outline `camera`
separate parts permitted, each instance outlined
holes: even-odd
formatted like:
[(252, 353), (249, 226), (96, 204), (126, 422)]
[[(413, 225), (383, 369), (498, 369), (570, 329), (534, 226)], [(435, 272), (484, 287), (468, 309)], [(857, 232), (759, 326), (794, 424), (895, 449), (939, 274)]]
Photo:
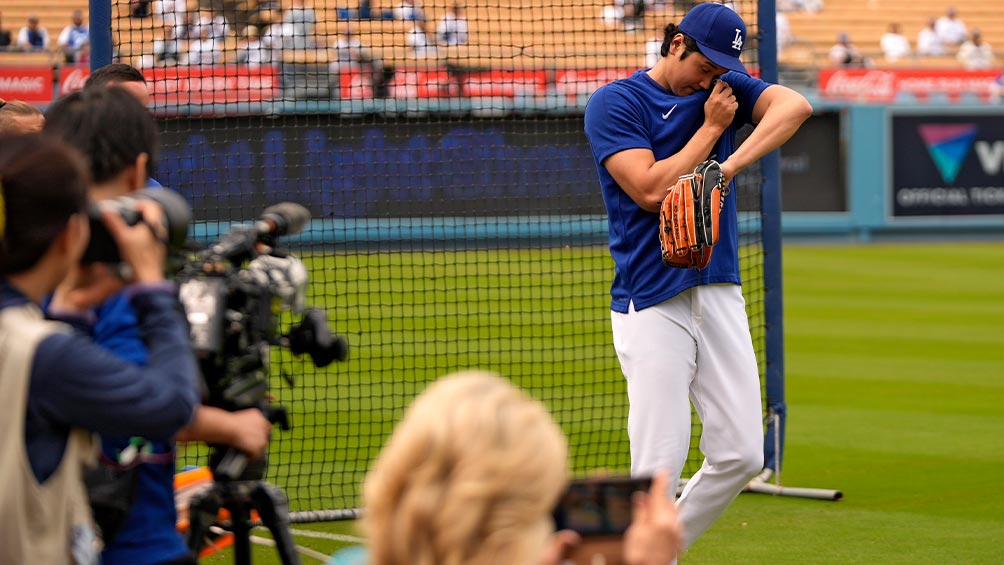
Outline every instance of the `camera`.
[[(137, 201), (150, 200), (161, 206), (168, 253), (167, 271), (174, 273), (179, 287), (179, 298), (189, 325), (190, 336), (206, 389), (205, 404), (231, 411), (257, 407), (272, 422), (286, 430), (289, 426), (285, 408), (268, 403), (269, 355), (272, 346), (285, 347), (296, 355), (307, 354), (318, 368), (348, 357), (348, 342), (344, 337), (331, 333), (323, 310), (304, 307), (308, 273), (300, 259), (277, 248), (278, 238), (300, 232), (310, 219), (309, 211), (298, 203), (281, 203), (266, 209), (259, 220), (249, 225), (236, 225), (207, 247), (186, 253), (187, 233), (192, 211), (181, 195), (166, 189), (147, 189), (91, 205), (88, 211), (92, 236), (80, 262), (119, 264), (118, 246), (106, 228), (100, 214), (110, 208), (130, 226), (146, 221), (137, 208)], [(248, 468), (246, 455), (226, 446), (211, 446), (210, 465), (217, 480), (258, 480), (265, 474), (266, 458), (262, 456)], [(302, 316), (283, 333), (280, 320), (291, 316)]]
[(101, 214), (103, 210), (110, 209), (122, 217), (127, 225), (133, 226), (144, 220), (136, 207), (136, 203), (143, 200), (157, 202), (163, 211), (163, 226), (167, 235), (166, 243), (169, 255), (177, 255), (185, 245), (188, 227), (191, 220), (191, 209), (183, 197), (174, 191), (163, 189), (145, 189), (120, 197), (93, 203), (88, 208), (90, 224), (90, 240), (81, 260), (83, 264), (98, 263), (118, 263), (120, 258), (117, 244), (105, 227)]
[[(268, 419), (284, 430), (290, 427), (285, 409), (268, 401), (270, 363), (269, 356), (272, 346), (286, 347), (295, 355), (307, 354), (317, 367), (347, 359), (348, 343), (344, 337), (331, 333), (323, 310), (304, 307), (308, 277), (307, 270), (298, 258), (277, 248), (277, 240), (282, 236), (298, 233), (309, 220), (309, 212), (297, 203), (281, 203), (267, 209), (255, 224), (235, 226), (185, 263), (176, 276), (179, 287), (179, 298), (189, 323), (192, 344), (207, 388), (205, 404), (231, 411), (258, 407)], [(249, 464), (244, 453), (224, 446), (211, 446), (209, 466), (217, 480), (260, 480), (267, 464), (264, 456)], [(299, 315), (301, 319), (282, 332), (280, 322)]]
[(552, 512), (557, 530), (570, 529), (584, 537), (599, 536), (618, 536), (623, 534), (630, 525), (632, 517), (632, 497), (635, 492), (649, 490), (652, 478), (605, 477), (599, 478), (578, 479), (571, 481)]

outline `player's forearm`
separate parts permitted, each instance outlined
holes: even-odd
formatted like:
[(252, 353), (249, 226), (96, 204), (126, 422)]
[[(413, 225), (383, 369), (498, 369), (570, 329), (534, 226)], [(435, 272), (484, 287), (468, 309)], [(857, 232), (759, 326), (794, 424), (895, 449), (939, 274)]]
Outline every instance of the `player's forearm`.
[(670, 157), (657, 162), (655, 169), (659, 169), (660, 178), (659, 184), (664, 192), (667, 187), (674, 185), (681, 175), (692, 173), (695, 167), (706, 159), (716, 146), (725, 129), (705, 122), (683, 148), (678, 152)]
[(768, 153), (778, 148), (790, 139), (803, 123), (812, 113), (812, 107), (802, 96), (795, 94), (770, 107), (746, 141), (722, 164), (729, 179)]
[(649, 172), (647, 185), (644, 191), (646, 196), (643, 200), (635, 199), (642, 208), (650, 212), (659, 212), (661, 203), (665, 197), (668, 188), (674, 185), (680, 176), (692, 173), (696, 165), (705, 160), (714, 148), (723, 132), (722, 128), (706, 124), (699, 129), (685, 146), (677, 153), (667, 158), (654, 162)]

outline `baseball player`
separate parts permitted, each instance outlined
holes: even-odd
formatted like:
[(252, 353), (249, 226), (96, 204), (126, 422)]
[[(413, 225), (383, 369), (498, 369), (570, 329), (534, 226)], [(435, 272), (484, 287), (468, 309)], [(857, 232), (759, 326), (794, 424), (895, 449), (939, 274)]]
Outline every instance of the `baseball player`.
[[(762, 466), (763, 435), (758, 371), (740, 285), (735, 193), (733, 185), (721, 216), (721, 234), (708, 267), (699, 270), (667, 268), (661, 260), (658, 210), (668, 188), (712, 154), (720, 161), (727, 185), (743, 169), (788, 140), (813, 111), (809, 103), (797, 92), (749, 76), (739, 57), (747, 38), (745, 22), (734, 12), (721, 4), (703, 3), (690, 10), (678, 25), (667, 24), (660, 57), (655, 66), (599, 88), (590, 98), (585, 112), (585, 131), (594, 154), (609, 221), (609, 245), (616, 267), (611, 293), (613, 342), (626, 380), (630, 406), (628, 423), (633, 475), (644, 475), (668, 468), (675, 488), (688, 452), (691, 426), (689, 396), (703, 425), (700, 447), (706, 460), (687, 485), (678, 503), (684, 528), (684, 549), (707, 529)], [(735, 131), (747, 122), (758, 125), (741, 147), (735, 147)]]

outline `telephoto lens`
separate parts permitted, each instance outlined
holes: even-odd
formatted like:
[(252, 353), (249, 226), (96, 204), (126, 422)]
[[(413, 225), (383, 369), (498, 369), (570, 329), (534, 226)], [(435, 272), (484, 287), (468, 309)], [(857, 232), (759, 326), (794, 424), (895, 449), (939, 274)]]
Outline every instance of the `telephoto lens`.
[(120, 215), (128, 225), (136, 225), (141, 219), (141, 215), (137, 209), (136, 202), (143, 200), (156, 202), (163, 209), (163, 218), (167, 239), (168, 254), (177, 253), (183, 248), (187, 238), (188, 227), (191, 220), (191, 209), (183, 197), (174, 191), (163, 189), (144, 189), (128, 195), (92, 204), (89, 209), (90, 227), (91, 234), (89, 243), (81, 261), (85, 264), (96, 263), (107, 263), (114, 264), (120, 262), (118, 247), (114, 239), (107, 230), (101, 218), (101, 210), (110, 208)]

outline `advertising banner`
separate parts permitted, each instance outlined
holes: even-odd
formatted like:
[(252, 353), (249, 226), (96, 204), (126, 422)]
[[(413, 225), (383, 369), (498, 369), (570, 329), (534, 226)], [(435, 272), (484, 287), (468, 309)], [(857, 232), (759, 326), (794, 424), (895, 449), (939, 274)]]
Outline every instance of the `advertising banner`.
[[(547, 76), (544, 70), (524, 71), (498, 70), (487, 71), (470, 71), (444, 67), (440, 68), (397, 68), (389, 86), (390, 98), (402, 99), (456, 97), (514, 97), (520, 95), (544, 95), (547, 90)], [(372, 97), (372, 87), (368, 77), (356, 70), (342, 71), (339, 82), (341, 86), (340, 99), (359, 99)]]
[(45, 66), (2, 66), (0, 70), (0, 98), (7, 100), (18, 100), (33, 103), (50, 103), (53, 99), (53, 85), (54, 77), (52, 68)]
[(533, 96), (546, 94), (547, 88), (547, 73), (543, 70), (491, 70), (491, 71), (464, 72), (462, 84), (462, 95), (470, 97), (512, 97), (520, 95), (528, 95)]
[(269, 101), (277, 96), (280, 84), (278, 75), (272, 66), (253, 68), (242, 66), (185, 67), (184, 66), (143, 69), (151, 91), (154, 106), (190, 105), (202, 105)]
[(943, 95), (952, 100), (967, 94), (989, 99), (1000, 87), (998, 80), (1001, 74), (1000, 70), (973, 71), (945, 69), (902, 69), (890, 70), (876, 69), (841, 68), (837, 69), (820, 69), (818, 76), (819, 95), (830, 98), (876, 102), (891, 102), (901, 93), (923, 100), (933, 95)]
[[(201, 105), (268, 101), (277, 97), (280, 80), (273, 67), (249, 68), (245, 66), (184, 67), (177, 66), (146, 69), (142, 70), (151, 92), (152, 106), (157, 107), (192, 104)], [(81, 89), (91, 72), (87, 66), (72, 66), (61, 69), (59, 89), (59, 96)]]
[(990, 215), (1004, 214), (1004, 114), (960, 114), (893, 115), (891, 132), (892, 154), (891, 210), (894, 217)]
[[(390, 97), (398, 99), (420, 99), (462, 96), (467, 97), (492, 97), (543, 96), (549, 92), (549, 80), (553, 80), (554, 92), (574, 103), (578, 97), (590, 94), (604, 84), (629, 76), (636, 69), (567, 69), (554, 72), (552, 78), (546, 70), (467, 70), (460, 68), (435, 67), (431, 68), (412, 68), (405, 67), (395, 69), (389, 87)], [(344, 100), (372, 98), (372, 85), (368, 76), (355, 69), (341, 70), (338, 82), (340, 86), (339, 98)]]
[[(397, 99), (414, 98), (437, 98), (449, 96), (452, 89), (457, 89), (455, 80), (445, 68), (419, 69), (402, 68), (396, 70), (389, 86), (390, 96)], [(344, 77), (342, 78), (343, 92), (347, 90)]]
[(564, 96), (570, 101), (574, 101), (580, 96), (584, 95), (588, 96), (598, 88), (610, 82), (631, 76), (637, 69), (626, 69), (577, 69), (559, 70), (555, 72), (554, 81), (557, 94)]

